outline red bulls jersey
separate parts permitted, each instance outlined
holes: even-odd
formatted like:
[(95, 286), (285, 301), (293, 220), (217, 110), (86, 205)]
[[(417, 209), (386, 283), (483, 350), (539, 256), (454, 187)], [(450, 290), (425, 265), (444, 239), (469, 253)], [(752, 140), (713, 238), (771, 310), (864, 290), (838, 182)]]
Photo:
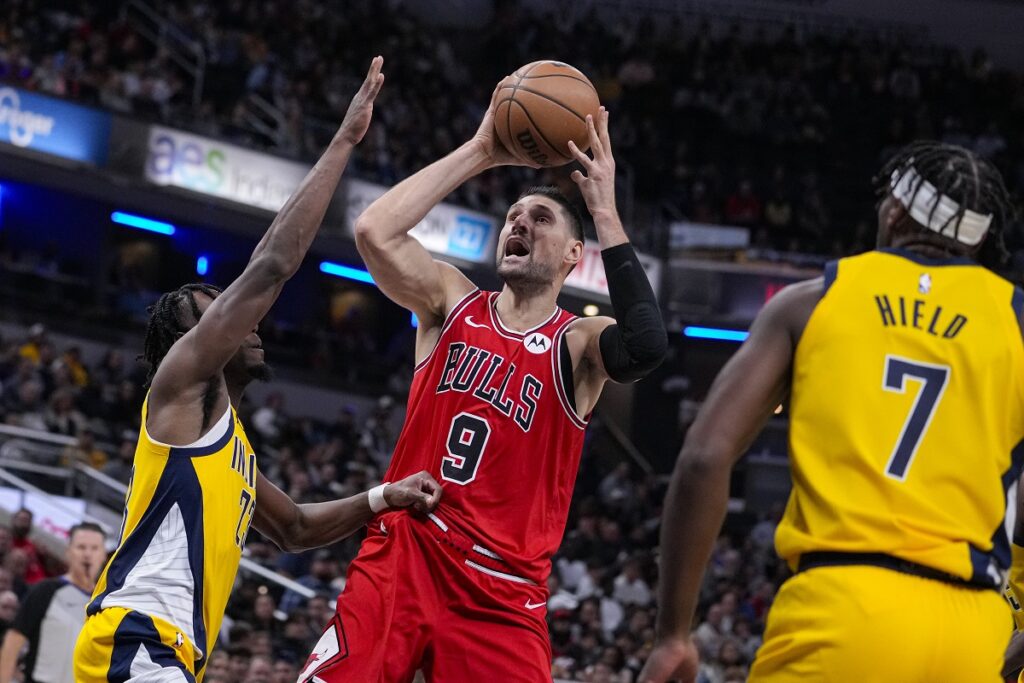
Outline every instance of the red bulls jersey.
[(565, 331), (575, 317), (557, 307), (543, 324), (522, 333), (503, 326), (495, 309), (496, 292), (474, 291), (461, 300), (446, 318), (436, 348), (417, 366), (411, 387), (406, 420), (385, 480), (394, 481), (426, 469), (443, 484), (443, 498), (435, 513), (438, 519), (460, 531), (486, 552), (498, 557), (519, 575), (543, 585), (550, 570), (550, 558), (561, 542), (580, 457), (586, 423), (573, 408), (571, 365), (559, 351)]

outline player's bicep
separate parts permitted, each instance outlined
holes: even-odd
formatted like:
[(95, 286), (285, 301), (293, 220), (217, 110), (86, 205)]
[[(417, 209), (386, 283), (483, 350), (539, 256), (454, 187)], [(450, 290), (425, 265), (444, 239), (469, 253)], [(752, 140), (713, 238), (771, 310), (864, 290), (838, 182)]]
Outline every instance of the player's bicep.
[(404, 234), (380, 243), (367, 231), (357, 231), (357, 246), (376, 284), (386, 296), (396, 303), (413, 312), (423, 321), (444, 320), (447, 302), (456, 301), (473, 287), (472, 283), (451, 265), (435, 260), (425, 248), (412, 236)]
[(290, 537), (294, 535), (301, 520), (301, 511), (296, 503), (282, 490), (266, 478), (263, 474), (259, 473), (257, 478), (256, 491), (256, 507), (253, 519), (253, 525), (260, 533), (283, 549), (289, 546)]

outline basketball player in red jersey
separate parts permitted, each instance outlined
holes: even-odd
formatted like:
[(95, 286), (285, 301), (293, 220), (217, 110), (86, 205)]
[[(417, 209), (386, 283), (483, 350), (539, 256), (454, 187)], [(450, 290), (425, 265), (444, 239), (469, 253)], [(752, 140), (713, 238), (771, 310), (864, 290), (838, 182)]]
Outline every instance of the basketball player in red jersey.
[(408, 682), (422, 668), (428, 682), (549, 682), (551, 656), (545, 617), (550, 559), (562, 538), (588, 417), (606, 381), (635, 382), (662, 362), (668, 339), (651, 287), (625, 233), (615, 207), (614, 168), (606, 110), (587, 120), (593, 157), (571, 148), (584, 170), (572, 173), (597, 227), (615, 317), (576, 318), (555, 305), (562, 283), (583, 254), (583, 232), (579, 212), (554, 188), (533, 188), (511, 205), (498, 240), (496, 270), (505, 283), (501, 292), (481, 292), (455, 267), (434, 260), (409, 232), (434, 206), (466, 180), (491, 167), (520, 164), (494, 137), (494, 98), (477, 134), (454, 152), (403, 181), (367, 208), (356, 222), (356, 242), (377, 284), (391, 299), (418, 315), (417, 363), (408, 404), (408, 416), (385, 480), (392, 481), (423, 469), (437, 476), (444, 490), (440, 506), (428, 517), (389, 512), (375, 518), (338, 601), (337, 612), (300, 675), (300, 681)]

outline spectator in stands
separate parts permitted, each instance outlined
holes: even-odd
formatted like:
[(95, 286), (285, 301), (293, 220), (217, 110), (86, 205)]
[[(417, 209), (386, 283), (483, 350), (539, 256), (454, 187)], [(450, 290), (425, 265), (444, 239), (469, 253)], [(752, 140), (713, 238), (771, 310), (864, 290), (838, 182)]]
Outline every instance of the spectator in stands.
[(46, 573), (43, 562), (43, 555), (30, 537), (33, 525), (33, 513), (25, 508), (20, 508), (12, 517), (10, 527), (13, 539), (12, 545), (13, 549), (21, 551), (24, 555), (26, 564), (24, 572), (24, 579), (27, 585), (32, 585), (46, 578)]
[(624, 564), (622, 572), (614, 580), (614, 591), (612, 597), (624, 606), (634, 605), (640, 607), (647, 607), (653, 602), (653, 596), (651, 590), (640, 574), (640, 563), (635, 559), (631, 559)]
[(62, 463), (67, 466), (71, 466), (76, 463), (86, 465), (95, 469), (102, 469), (107, 462), (107, 454), (97, 447), (94, 435), (91, 428), (85, 427), (80, 431), (75, 443), (66, 447), (62, 454)]
[(727, 224), (743, 227), (753, 227), (760, 223), (762, 215), (762, 205), (760, 199), (754, 194), (752, 182), (748, 179), (744, 179), (739, 182), (737, 189), (726, 200), (724, 218)]
[(20, 356), (27, 359), (35, 366), (39, 366), (42, 360), (43, 352), (43, 347), (50, 344), (45, 326), (40, 323), (35, 323), (30, 327), (27, 341), (20, 347), (19, 352)]
[(228, 662), (228, 674), (227, 679), (233, 683), (245, 683), (252, 655), (251, 650), (246, 646), (233, 645), (228, 650), (229, 661)]
[(272, 683), (273, 667), (271, 659), (265, 656), (257, 655), (251, 658), (248, 670), (245, 679), (245, 683)]
[(287, 421), (283, 412), (284, 396), (279, 392), (271, 392), (267, 397), (263, 406), (254, 412), (250, 422), (255, 430), (265, 441), (269, 445), (276, 445), (281, 434), (283, 424)]
[(277, 658), (273, 665), (273, 673), (271, 679), (271, 683), (295, 683), (299, 673), (298, 667), (293, 662), (286, 659)]
[(60, 360), (64, 367), (66, 367), (70, 375), (71, 380), (76, 388), (83, 389), (89, 385), (90, 376), (87, 369), (82, 359), (81, 350), (79, 346), (72, 346), (65, 351)]
[(75, 407), (75, 396), (71, 389), (63, 388), (52, 392), (45, 418), (48, 431), (67, 436), (76, 436), (86, 429), (86, 417)]
[(0, 652), (0, 683), (12, 683), (20, 652), (27, 646), (27, 653), (24, 660), (24, 679), (30, 681), (46, 681), (50, 683), (73, 683), (72, 662), (74, 645), (84, 622), (86, 605), (95, 586), (96, 579), (106, 559), (105, 534), (96, 524), (84, 523), (71, 528), (65, 557), (69, 571), (63, 576), (39, 582), (27, 594), (14, 622), (5, 635)]
[(8, 406), (10, 414), (15, 415), (15, 424), (24, 428), (39, 431), (47, 431), (44, 397), (44, 383), (34, 378), (20, 384), (16, 388), (16, 400)]
[[(230, 676), (230, 670), (229, 666), (230, 658), (227, 652), (222, 649), (217, 649), (212, 653), (205, 669), (204, 680), (205, 683), (232, 683)], [(294, 683), (294, 680), (288, 683)]]
[[(324, 595), (333, 595), (334, 593), (331, 582), (337, 577), (341, 575), (341, 569), (337, 561), (333, 556), (330, 550), (324, 549), (315, 550), (309, 573), (295, 580), (301, 585), (312, 590), (316, 593)], [(300, 606), (306, 599), (294, 591), (287, 591), (281, 599), (281, 609), (286, 612), (290, 612)]]
[[(5, 560), (7, 555), (13, 546), (13, 536), (10, 528), (6, 526), (0, 525), (0, 565), (2, 565)], [(6, 589), (10, 588), (8, 585)]]
[(101, 470), (104, 474), (124, 484), (128, 484), (131, 477), (137, 441), (137, 434), (127, 430), (122, 432), (120, 442), (115, 457), (105, 464)]

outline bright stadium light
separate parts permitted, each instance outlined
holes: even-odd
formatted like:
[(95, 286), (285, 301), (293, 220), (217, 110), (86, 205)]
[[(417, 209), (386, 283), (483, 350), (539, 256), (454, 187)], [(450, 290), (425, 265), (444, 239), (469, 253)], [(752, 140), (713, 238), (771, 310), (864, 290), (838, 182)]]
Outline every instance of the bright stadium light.
[(207, 256), (202, 255), (197, 258), (196, 265), (196, 273), (201, 276), (207, 275), (209, 268), (209, 260)]
[(599, 312), (599, 307), (595, 304), (586, 304), (582, 310), (584, 315), (589, 317), (596, 316)]
[(111, 220), (116, 223), (130, 227), (140, 229), (165, 235), (171, 235), (175, 234), (176, 230), (175, 226), (169, 223), (124, 212), (116, 211), (111, 214)]
[(686, 326), (683, 330), (684, 336), (692, 338), (726, 341), (742, 342), (749, 336), (749, 332), (742, 330), (737, 330), (692, 326)]
[(360, 282), (368, 284), (375, 284), (373, 279), (369, 272), (365, 270), (328, 261), (320, 262), (320, 271), (327, 274)]

